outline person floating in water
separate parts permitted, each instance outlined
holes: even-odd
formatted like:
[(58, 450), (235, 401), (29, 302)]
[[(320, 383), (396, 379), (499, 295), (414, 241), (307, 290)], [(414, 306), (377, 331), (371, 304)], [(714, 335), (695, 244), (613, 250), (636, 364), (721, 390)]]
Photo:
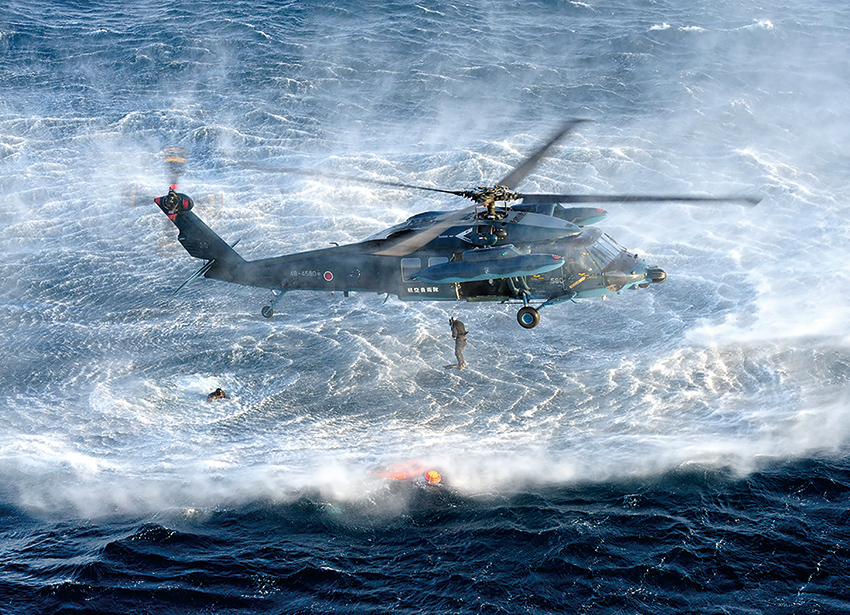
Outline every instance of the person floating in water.
[(223, 389), (219, 387), (214, 391), (208, 394), (206, 401), (211, 402), (220, 399), (229, 399), (228, 395), (227, 395)]
[(462, 352), (467, 343), (466, 339), (467, 331), (463, 323), (459, 320), (453, 317), (450, 317), (449, 322), (451, 329), (452, 337), (455, 341), (455, 356), (457, 360), (457, 369), (462, 370), (465, 366), (465, 361)]

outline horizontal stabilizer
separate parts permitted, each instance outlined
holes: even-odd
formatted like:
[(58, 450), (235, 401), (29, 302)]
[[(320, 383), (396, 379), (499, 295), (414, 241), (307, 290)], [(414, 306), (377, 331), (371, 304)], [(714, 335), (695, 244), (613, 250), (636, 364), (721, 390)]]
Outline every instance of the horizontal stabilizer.
[(175, 295), (193, 281), (199, 277), (206, 274), (212, 267), (215, 263), (215, 260), (211, 260), (204, 265), (175, 290), (173, 294)]

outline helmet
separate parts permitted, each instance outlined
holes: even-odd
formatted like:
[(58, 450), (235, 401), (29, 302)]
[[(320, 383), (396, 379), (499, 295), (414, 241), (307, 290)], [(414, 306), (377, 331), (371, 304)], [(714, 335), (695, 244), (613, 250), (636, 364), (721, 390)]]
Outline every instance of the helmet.
[(441, 483), (441, 476), (439, 472), (435, 470), (429, 470), (424, 474), (425, 479), (428, 484), (436, 485)]

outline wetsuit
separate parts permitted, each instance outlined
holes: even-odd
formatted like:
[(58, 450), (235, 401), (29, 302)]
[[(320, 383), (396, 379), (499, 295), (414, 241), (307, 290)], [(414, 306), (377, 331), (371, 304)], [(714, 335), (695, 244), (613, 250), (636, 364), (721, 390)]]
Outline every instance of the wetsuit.
[(226, 393), (220, 388), (218, 388), (207, 396), (207, 401), (210, 402), (219, 399), (229, 399)]
[(467, 332), (463, 323), (457, 319), (452, 318), (450, 321), (453, 340), (455, 338), (455, 354), (458, 364), (458, 369), (464, 369), (465, 363), (462, 353), (462, 351), (467, 342), (466, 338)]

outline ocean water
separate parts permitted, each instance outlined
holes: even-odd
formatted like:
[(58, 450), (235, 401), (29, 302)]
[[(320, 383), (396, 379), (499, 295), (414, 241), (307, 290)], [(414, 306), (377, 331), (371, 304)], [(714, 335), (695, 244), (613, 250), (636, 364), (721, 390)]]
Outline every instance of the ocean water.
[[(839, 3), (686, 2), (682, 0), (418, 3), (72, 2), (11, 0), (0, 12), (0, 613), (848, 613), (850, 545), (850, 325), (849, 190), (850, 10)], [(369, 294), (290, 293), (268, 321), (259, 314), (270, 293), (205, 279), (172, 293), (199, 266), (176, 242), (176, 231), (149, 199), (168, 189), (160, 151), (178, 145), (191, 153), (180, 187), (196, 200), (196, 212), (248, 259), (360, 240), (417, 212), (466, 206), (450, 197), (260, 172), (243, 162), (292, 166), (460, 190), (496, 181), (572, 116), (589, 119), (519, 186), (525, 192), (744, 193), (763, 197), (758, 207), (669, 203), (611, 206), (603, 230), (669, 273), (666, 283), (634, 293), (549, 307), (534, 331), (517, 326), (514, 305), (406, 302)], [(411, 458), (440, 468), (448, 485), (439, 491), (388, 483), (369, 471)], [(453, 314), (471, 330), (463, 373), (442, 369), (454, 357), (447, 321)], [(208, 405), (204, 395), (219, 385), (232, 399)]]

